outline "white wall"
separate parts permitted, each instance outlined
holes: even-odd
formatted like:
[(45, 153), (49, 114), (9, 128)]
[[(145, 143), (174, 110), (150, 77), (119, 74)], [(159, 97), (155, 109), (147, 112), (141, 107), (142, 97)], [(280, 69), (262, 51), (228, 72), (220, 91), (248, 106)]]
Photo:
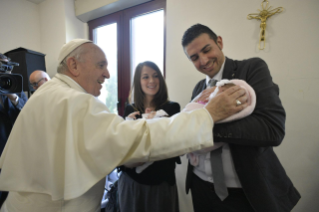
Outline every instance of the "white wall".
[(60, 50), (63, 45), (71, 40), (75, 38), (88, 38), (88, 31), (87, 24), (80, 21), (75, 17), (74, 4), (74, 0), (47, 0), (39, 4), (40, 9), (41, 29), (41, 39), (42, 37), (41, 47), (42, 51), (46, 54), (46, 61), (47, 71), (52, 78), (56, 73), (58, 63), (57, 61)]
[(16, 48), (21, 47), (40, 52), (46, 55), (45, 57), (47, 72), (52, 77), (56, 74), (57, 60), (59, 52), (63, 44), (75, 38), (88, 38), (88, 29), (87, 24), (80, 21), (75, 17), (74, 4), (74, 0), (47, 0), (39, 4), (37, 4), (23, 0), (0, 0), (0, 27), (1, 31), (0, 50), (0, 54)]
[(47, 0), (39, 4), (40, 9), (41, 25), (41, 37), (42, 39), (41, 46), (44, 53), (47, 54), (46, 61), (47, 71), (52, 78), (56, 73), (58, 63), (57, 60), (62, 45), (66, 43), (75, 38), (88, 38), (87, 28), (86, 24), (80, 21), (75, 17), (74, 4), (74, 0)]
[(48, 74), (52, 77), (55, 75), (57, 66), (57, 60), (60, 50), (62, 46), (66, 41), (66, 28), (64, 6), (64, 0), (47, 0), (39, 4), (40, 14), (41, 41), (41, 48), (43, 53), (46, 54), (46, 66)]
[(88, 39), (88, 27), (87, 23), (84, 23), (77, 19), (75, 13), (75, 8), (74, 0), (64, 0), (65, 10), (66, 33), (66, 42), (68, 42), (76, 38), (83, 38)]
[[(303, 197), (293, 211), (298, 212), (313, 212), (318, 210), (319, 202), (315, 199), (319, 194), (319, 137), (317, 133), (319, 116), (319, 97), (318, 93), (319, 85), (318, 56), (319, 43), (317, 37), (319, 30), (319, 0), (283, 0), (269, 1), (269, 5), (275, 8), (281, 6), (285, 8), (284, 12), (275, 15), (267, 20), (266, 39), (266, 50), (258, 50), (260, 20), (247, 20), (246, 16), (250, 13), (258, 13), (257, 9), (261, 9), (261, 1), (239, 0), (167, 0), (167, 28), (166, 79), (170, 96), (173, 101), (178, 101), (183, 106), (190, 100), (192, 89), (199, 80), (205, 77), (197, 71), (186, 57), (180, 43), (184, 31), (192, 25), (197, 23), (201, 23), (208, 26), (223, 37), (225, 55), (233, 59), (241, 59), (253, 57), (260, 57), (266, 61), (270, 69), (274, 82), (280, 86), (280, 96), (287, 114), (286, 129), (286, 136), (281, 146), (274, 149), (291, 179)], [(180, 188), (181, 212), (191, 212), (191, 200), (185, 197), (184, 180), (187, 162), (183, 160), (183, 166), (178, 167), (177, 172), (178, 184)]]
[(30, 49), (36, 51), (40, 51), (41, 49), (40, 45), (41, 37), (40, 32), (39, 9), (36, 4), (23, 0), (0, 0), (0, 53), (4, 53), (19, 47)]

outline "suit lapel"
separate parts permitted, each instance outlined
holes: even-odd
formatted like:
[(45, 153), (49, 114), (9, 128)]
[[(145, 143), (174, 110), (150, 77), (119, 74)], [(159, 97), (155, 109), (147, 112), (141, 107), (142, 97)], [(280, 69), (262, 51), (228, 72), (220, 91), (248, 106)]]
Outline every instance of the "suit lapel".
[(236, 72), (237, 68), (235, 62), (233, 60), (226, 57), (226, 60), (224, 69), (222, 77), (222, 79), (228, 79), (230, 80), (236, 78)]
[(201, 91), (205, 90), (207, 86), (206, 84), (206, 80), (205, 78), (203, 85), (202, 86), (202, 90)]

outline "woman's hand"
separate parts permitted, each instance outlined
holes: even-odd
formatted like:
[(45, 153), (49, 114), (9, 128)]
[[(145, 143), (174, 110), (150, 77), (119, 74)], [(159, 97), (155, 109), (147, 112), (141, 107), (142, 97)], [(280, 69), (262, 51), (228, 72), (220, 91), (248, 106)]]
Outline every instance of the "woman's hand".
[(150, 108), (146, 108), (145, 111), (146, 115), (147, 114), (152, 112), (152, 109)]
[(141, 114), (140, 113), (139, 111), (135, 111), (137, 112), (133, 112), (127, 116), (128, 118), (136, 120), (136, 116)]
[(154, 111), (150, 108), (146, 108), (145, 110), (145, 114), (148, 114), (146, 118), (146, 119), (150, 119), (154, 118), (155, 114), (156, 116), (156, 111)]
[(153, 119), (155, 117), (156, 113), (157, 112), (153, 111), (147, 114), (149, 115), (145, 118), (148, 119)]

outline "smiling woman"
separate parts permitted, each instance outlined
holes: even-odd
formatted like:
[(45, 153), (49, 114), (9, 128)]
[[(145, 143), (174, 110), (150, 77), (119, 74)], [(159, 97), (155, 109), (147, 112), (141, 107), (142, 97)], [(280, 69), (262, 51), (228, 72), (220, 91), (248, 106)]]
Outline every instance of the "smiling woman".
[(129, 97), (129, 102), (135, 105), (136, 109), (142, 112), (147, 108), (151, 108), (153, 110), (157, 109), (161, 106), (168, 101), (167, 87), (163, 77), (160, 70), (156, 64), (147, 60), (146, 62), (141, 63), (136, 67), (134, 77), (132, 88)]
[[(119, 206), (121, 212), (138, 212), (142, 211), (163, 212), (178, 212), (178, 203), (176, 182), (175, 175), (175, 164), (180, 162), (180, 158), (176, 157), (152, 163), (144, 163), (132, 164), (125, 166), (121, 166), (122, 173), (119, 180)], [(160, 70), (156, 64), (149, 61), (138, 64), (136, 68), (132, 87), (129, 99), (130, 103), (125, 108), (124, 116), (134, 119), (141, 118), (142, 113), (149, 113), (150, 111), (163, 110), (170, 116), (180, 112), (180, 105), (175, 102), (168, 101), (168, 97), (166, 84)]]

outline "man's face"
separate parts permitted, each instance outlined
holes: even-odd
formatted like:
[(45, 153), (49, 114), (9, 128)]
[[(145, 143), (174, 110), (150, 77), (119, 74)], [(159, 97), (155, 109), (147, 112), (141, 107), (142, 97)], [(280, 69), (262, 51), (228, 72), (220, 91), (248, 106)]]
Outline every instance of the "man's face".
[(91, 44), (84, 44), (88, 50), (87, 52), (82, 55), (82, 57), (81, 61), (78, 61), (79, 75), (77, 80), (78, 82), (86, 91), (94, 96), (98, 96), (100, 95), (100, 91), (104, 82), (105, 78), (109, 78), (110, 76), (107, 67), (107, 61), (104, 53), (99, 47), (95, 45), (90, 43)]
[(35, 90), (36, 90), (42, 85), (46, 82), (46, 79), (41, 76), (42, 75), (37, 76), (33, 76), (31, 75), (29, 80), (30, 82), (30, 83), (34, 89)]
[(187, 56), (193, 63), (197, 70), (212, 78), (218, 73), (225, 59), (224, 55), (222, 51), (223, 45), (222, 39), (219, 35), (217, 39), (217, 45), (214, 40), (210, 38), (208, 34), (203, 33), (184, 48), (184, 50)]

